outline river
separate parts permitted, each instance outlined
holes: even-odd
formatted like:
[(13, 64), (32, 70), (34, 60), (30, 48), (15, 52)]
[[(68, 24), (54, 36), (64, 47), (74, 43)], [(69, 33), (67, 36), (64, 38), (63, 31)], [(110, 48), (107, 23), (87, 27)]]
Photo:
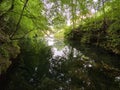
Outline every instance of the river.
[[(50, 35), (49, 38), (47, 35), (45, 38), (46, 43), (50, 48), (51, 51), (49, 52), (46, 50), (45, 52), (41, 52), (42, 55), (39, 56), (39, 59), (35, 59), (31, 61), (30, 60), (23, 60), (19, 62), (16, 66), (13, 67), (16, 69), (11, 69), (7, 75), (7, 83), (5, 88), (3, 89), (8, 90), (120, 90), (120, 56), (116, 55), (113, 54), (101, 48), (95, 46), (87, 45), (80, 45), (82, 44), (76, 42), (72, 43), (69, 42), (69, 44), (64, 43), (64, 39), (60, 39), (54, 38), (54, 35)], [(48, 53), (51, 53), (49, 57), (48, 58)]]

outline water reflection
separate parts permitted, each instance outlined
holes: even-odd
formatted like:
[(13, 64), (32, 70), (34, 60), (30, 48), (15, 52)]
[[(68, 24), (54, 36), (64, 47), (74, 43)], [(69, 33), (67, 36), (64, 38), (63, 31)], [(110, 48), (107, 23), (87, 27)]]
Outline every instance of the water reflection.
[[(40, 48), (41, 46), (39, 53), (35, 54), (33, 53), (35, 52), (23, 52), (23, 54), (20, 58), (20, 61), (16, 68), (13, 69), (12, 74), (11, 73), (8, 75), (10, 78), (7, 89), (5, 90), (21, 90), (19, 89), (28, 90), (119, 90), (120, 88), (120, 56), (110, 54), (100, 48), (92, 46), (85, 45), (81, 45), (77, 43), (76, 43), (69, 45), (65, 45), (67, 44), (63, 43), (63, 40), (58, 39), (60, 40), (55, 39), (53, 35), (45, 39), (50, 47), (44, 45), (39, 44)], [(51, 50), (50, 52), (50, 48), (51, 46)]]
[[(116, 89), (120, 89), (120, 79), (119, 81), (120, 73), (120, 66), (119, 68), (120, 62), (119, 63), (120, 56), (114, 55), (114, 56), (110, 54), (105, 51), (100, 49), (100, 48), (83, 45), (83, 46), (78, 44), (70, 46), (68, 45), (62, 44), (61, 45), (60, 40), (54, 40), (54, 45), (52, 45), (53, 56), (51, 60), (50, 58), (50, 67), (49, 71), (51, 75), (52, 80), (56, 81), (58, 84), (59, 85), (56, 90), (96, 90), (101, 89), (99, 90)], [(63, 48), (59, 49), (59, 46)], [(80, 46), (75, 46), (78, 45)], [(112, 63), (115, 62), (117, 63)]]

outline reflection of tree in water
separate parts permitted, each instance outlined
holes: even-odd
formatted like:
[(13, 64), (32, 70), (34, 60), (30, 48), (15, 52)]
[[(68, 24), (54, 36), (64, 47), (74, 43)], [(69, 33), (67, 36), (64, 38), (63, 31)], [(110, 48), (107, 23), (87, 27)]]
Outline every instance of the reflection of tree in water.
[[(52, 56), (50, 47), (47, 46), (43, 43), (39, 41), (37, 42), (36, 40), (29, 43), (26, 39), (26, 42), (24, 42), (24, 47), (21, 49), (24, 49), (24, 52), (21, 52), (20, 57), (18, 57), (19, 63), (18, 61), (18, 65), (17, 65), (13, 68), (11, 70), (9, 74), (9, 83), (7, 88), (6, 86), (6, 90), (37, 90), (41, 88), (41, 84), (46, 76), (48, 75), (49, 65), (49, 58), (51, 58), (51, 56)], [(37, 46), (37, 47), (35, 46), (36, 44)], [(29, 49), (26, 48), (29, 47)]]
[[(103, 52), (101, 53), (103, 54), (98, 54), (102, 52), (98, 52), (97, 50), (99, 49), (93, 50), (93, 48), (79, 46), (80, 48), (68, 46), (63, 46), (65, 47), (61, 49), (62, 55), (57, 54), (56, 55), (54, 51), (52, 56), (51, 53), (50, 48), (46, 46), (43, 44), (38, 43), (39, 46), (40, 44), (39, 50), (38, 48), (34, 50), (34, 49), (23, 51), (20, 57), (19, 65), (15, 68), (13, 70), (11, 74), (9, 75), (10, 79), (9, 86), (8, 84), (7, 90), (17, 90), (21, 89), (26, 90), (96, 90), (101, 89), (99, 90), (114, 89), (118, 89), (120, 88), (119, 83), (120, 85), (120, 73), (119, 68), (114, 67), (114, 65), (111, 65), (111, 62), (107, 62), (112, 60), (107, 60), (107, 57), (111, 57), (107, 54)], [(27, 42), (26, 46), (28, 47), (29, 44)], [(115, 59), (116, 61), (116, 58), (113, 57), (113, 61)], [(92, 50), (92, 51), (90, 50), (91, 48)]]
[(116, 88), (116, 89), (120, 88), (118, 82), (115, 82), (115, 78), (117, 77), (118, 78), (120, 74), (120, 70), (111, 66), (110, 65), (106, 63), (101, 60), (102, 61), (97, 61), (91, 58), (86, 56), (79, 51), (74, 48), (70, 47), (66, 47), (70, 49), (66, 49), (62, 52), (64, 52), (64, 55), (62, 57), (58, 56), (55, 56), (57, 57), (53, 59), (55, 60), (51, 60), (52, 64), (50, 72), (53, 76), (52, 76), (55, 82), (56, 81), (60, 84), (59, 89), (61, 86), (61, 89), (59, 90), (83, 90), (85, 89), (90, 90), (90, 89), (94, 90), (98, 90), (98, 88), (102, 90), (104, 89), (108, 89), (108, 88), (112, 89)]

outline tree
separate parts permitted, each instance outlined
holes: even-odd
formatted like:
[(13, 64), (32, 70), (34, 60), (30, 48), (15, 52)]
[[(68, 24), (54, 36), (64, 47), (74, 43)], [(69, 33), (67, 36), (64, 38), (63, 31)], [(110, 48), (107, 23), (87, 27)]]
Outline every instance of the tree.
[(24, 12), (25, 8), (26, 7), (29, 0), (26, 0), (23, 7), (18, 21), (14, 32), (11, 34), (10, 38), (12, 39), (18, 30), (19, 26), (20, 23)]

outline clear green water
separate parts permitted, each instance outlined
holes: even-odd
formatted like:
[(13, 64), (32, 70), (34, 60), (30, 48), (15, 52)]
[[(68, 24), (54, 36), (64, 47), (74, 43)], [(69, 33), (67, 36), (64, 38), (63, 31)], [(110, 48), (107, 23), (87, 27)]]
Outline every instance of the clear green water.
[[(48, 43), (48, 48), (43, 46), (38, 54), (33, 55), (33, 54), (29, 52), (25, 52), (21, 54), (19, 58), (19, 62), (16, 63), (11, 67), (6, 76), (7, 76), (4, 89), (0, 89), (1, 90), (120, 90), (120, 56), (115, 55), (108, 52), (100, 48), (93, 46), (85, 45), (81, 45), (78, 43), (74, 43), (70, 45), (66, 45), (61, 38), (58, 40), (53, 38), (48, 38), (46, 39)], [(25, 55), (23, 54), (26, 53)]]

